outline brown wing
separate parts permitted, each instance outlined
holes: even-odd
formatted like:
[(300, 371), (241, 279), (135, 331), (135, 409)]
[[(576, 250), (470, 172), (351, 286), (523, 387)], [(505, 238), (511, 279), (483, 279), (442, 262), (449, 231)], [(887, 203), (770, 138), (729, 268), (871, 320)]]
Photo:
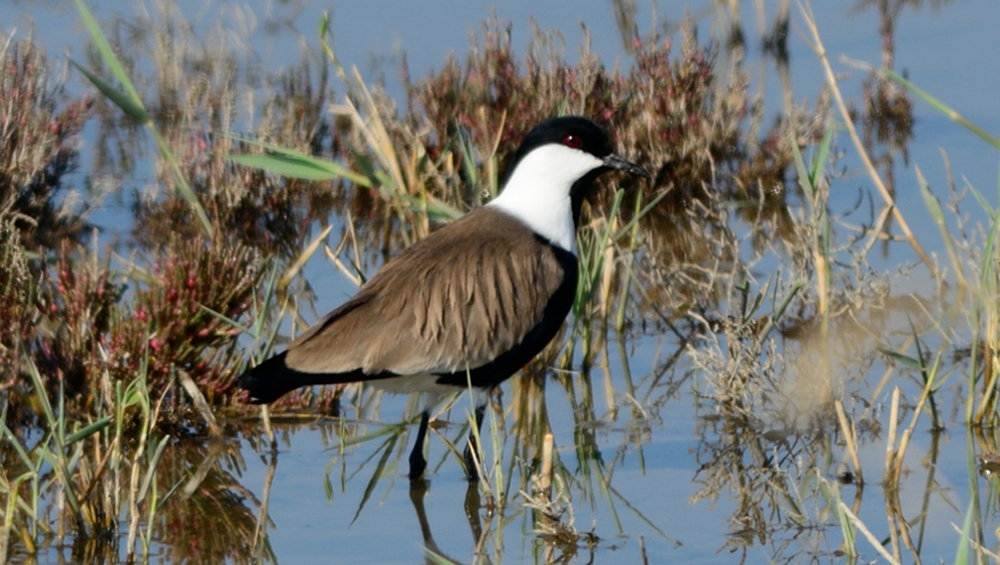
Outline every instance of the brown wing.
[(290, 344), (285, 361), (291, 369), (308, 373), (344, 373), (360, 369), (367, 374), (389, 372), (400, 375), (455, 372), (481, 367), (517, 345), (542, 320), (547, 302), (563, 282), (564, 273), (550, 247), (540, 242), (523, 224), (501, 212), (488, 208), (480, 208), (418, 242), (382, 268), (356, 295)]

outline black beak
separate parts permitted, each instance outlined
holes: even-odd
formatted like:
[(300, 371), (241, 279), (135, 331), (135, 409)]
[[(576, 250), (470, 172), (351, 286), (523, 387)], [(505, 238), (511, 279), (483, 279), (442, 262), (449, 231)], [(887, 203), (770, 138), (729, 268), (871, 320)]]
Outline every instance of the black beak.
[(629, 173), (651, 179), (651, 174), (641, 167), (613, 153), (611, 153), (604, 158), (604, 165), (609, 168), (621, 170)]

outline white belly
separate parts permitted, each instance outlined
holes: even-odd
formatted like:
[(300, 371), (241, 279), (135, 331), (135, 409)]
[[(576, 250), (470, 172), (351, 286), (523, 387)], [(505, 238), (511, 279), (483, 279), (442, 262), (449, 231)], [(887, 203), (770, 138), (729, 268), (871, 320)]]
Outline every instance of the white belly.
[(438, 375), (421, 374), (419, 375), (409, 375), (375, 379), (366, 382), (376, 389), (396, 394), (408, 394), (422, 392), (438, 395), (449, 394), (462, 391), (453, 385), (443, 385), (437, 383)]

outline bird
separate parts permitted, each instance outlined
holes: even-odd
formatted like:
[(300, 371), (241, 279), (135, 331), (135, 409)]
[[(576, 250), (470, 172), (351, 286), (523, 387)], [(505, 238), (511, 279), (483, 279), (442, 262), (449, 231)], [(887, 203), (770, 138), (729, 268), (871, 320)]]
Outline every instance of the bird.
[[(386, 263), (353, 296), (289, 343), (284, 351), (245, 371), (236, 382), (253, 404), (270, 403), (298, 387), (364, 381), (376, 388), (395, 393), (427, 393), (409, 463), (409, 479), (420, 480), (426, 471), (424, 444), (432, 408), (443, 395), (472, 388), (475, 424), (479, 431), (492, 390), (527, 364), (554, 338), (573, 306), (577, 285), (576, 231), (583, 202), (598, 175), (615, 169), (650, 179), (648, 171), (615, 153), (608, 130), (587, 117), (565, 116), (544, 120), (529, 131), (511, 159), (500, 193), (494, 199), (419, 240)], [(478, 480), (474, 457), (478, 457), (471, 432), (464, 456), (469, 481)]]

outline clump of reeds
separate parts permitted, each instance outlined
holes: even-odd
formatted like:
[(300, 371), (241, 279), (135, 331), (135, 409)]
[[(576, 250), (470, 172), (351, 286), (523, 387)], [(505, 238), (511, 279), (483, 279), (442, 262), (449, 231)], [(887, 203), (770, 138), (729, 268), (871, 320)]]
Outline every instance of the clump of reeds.
[(37, 281), (30, 269), (24, 248), (21, 243), (20, 233), (12, 220), (0, 221), (0, 261), (5, 266), (0, 271), (0, 317), (6, 321), (0, 329), (0, 373), (6, 375), (0, 387), (0, 391), (15, 384), (20, 365), (22, 349), (29, 342), (37, 311), (33, 306), (37, 292)]
[(45, 54), (29, 40), (18, 41), (0, 34), (0, 135), (0, 220), (15, 223), (27, 247), (56, 245), (62, 238), (77, 238), (85, 232), (88, 204), (66, 192), (63, 177), (77, 166), (77, 136), (89, 115), (92, 102), (89, 97), (68, 100), (61, 85), (52, 79), (53, 72)]
[(146, 351), (146, 362), (153, 382), (169, 383), (172, 371), (184, 370), (210, 398), (221, 397), (231, 390), (232, 373), (243, 364), (236, 350), (234, 338), (241, 332), (228, 321), (242, 318), (254, 305), (254, 290), (261, 274), (260, 253), (243, 245), (222, 246), (199, 240), (185, 241), (174, 237), (159, 253), (150, 271), (152, 282), (136, 288), (129, 305), (111, 324), (102, 344), (110, 363), (108, 368), (114, 378), (125, 378), (136, 369), (140, 352)]
[[(61, 248), (51, 265), (42, 265), (36, 297), (28, 315), (24, 301), (8, 307), (22, 309), (22, 327), (12, 351), (31, 356), (49, 392), (62, 388), (78, 416), (93, 411), (97, 387), (120, 382), (127, 384), (140, 372), (146, 372), (150, 389), (158, 396), (170, 389), (174, 391), (171, 406), (179, 417), (184, 417), (191, 405), (177, 386), (180, 372), (194, 380), (207, 396), (220, 398), (231, 389), (232, 375), (243, 363), (234, 346), (238, 331), (227, 320), (237, 320), (253, 306), (255, 287), (261, 272), (258, 254), (245, 246), (214, 246), (198, 240), (185, 241), (175, 238), (165, 244), (145, 273), (136, 269), (129, 278), (93, 257), (80, 255), (67, 244)], [(7, 391), (7, 401), (15, 405), (29, 401), (36, 392), (28, 382), (16, 378)], [(124, 293), (127, 281), (134, 285), (132, 292)]]
[[(739, 501), (730, 519), (737, 534), (726, 546), (746, 545), (771, 534), (767, 512), (802, 525), (832, 517), (840, 522), (843, 538), (834, 543), (853, 560), (864, 551), (892, 563), (926, 559), (927, 520), (936, 501), (940, 433), (946, 426), (968, 425), (970, 494), (964, 521), (955, 527), (955, 563), (984, 561), (996, 556), (982, 539), (982, 480), (973, 476), (979, 470), (995, 486), (992, 470), (998, 443), (988, 424), (996, 421), (997, 298), (996, 253), (997, 216), (995, 207), (970, 182), (957, 189), (945, 156), (949, 201), (942, 203), (918, 167), (913, 173), (912, 191), (919, 192), (943, 244), (945, 261), (935, 260), (921, 248), (934, 234), (912, 229), (894, 201), (899, 180), (893, 181), (892, 159), (896, 151), (906, 156), (915, 94), (997, 149), (1000, 141), (888, 68), (867, 71), (866, 112), (878, 107), (887, 114), (881, 122), (870, 115), (859, 121), (850, 112), (808, 6), (801, 9), (843, 126), (873, 184), (873, 200), (882, 201), (860, 225), (846, 222), (849, 214), (836, 214), (827, 201), (838, 160), (827, 135), (808, 155), (796, 156), (798, 178), (809, 212), (796, 219), (800, 242), (792, 263), (761, 286), (772, 290), (755, 299), (746, 285), (734, 287), (744, 296), (730, 294), (728, 312), (721, 319), (703, 320), (706, 338), (690, 356), (714, 390), (702, 397), (713, 412), (706, 420), (704, 445), (698, 450), (700, 497), (714, 498), (727, 491)], [(904, 240), (924, 264), (883, 274), (866, 260), (875, 244)], [(900, 491), (907, 475), (928, 476), (918, 520), (903, 510)], [(859, 511), (873, 474), (886, 510), (887, 522), (862, 522)], [(864, 443), (886, 444), (879, 474), (865, 470), (859, 453)], [(895, 297), (892, 279), (915, 273), (929, 283), (919, 291)], [(812, 482), (824, 509), (815, 517), (802, 504), (803, 482)], [(984, 213), (985, 223), (972, 228), (962, 204), (974, 198)], [(930, 428), (928, 447), (922, 443), (918, 456), (911, 455), (915, 430)], [(949, 379), (956, 403), (949, 416), (941, 408), (944, 386)], [(776, 306), (771, 313), (749, 315), (768, 302)], [(853, 505), (839, 498), (845, 489), (854, 489)], [(832, 449), (838, 460), (825, 462), (821, 450)], [(856, 130), (856, 120), (866, 127), (864, 142)], [(982, 451), (978, 470), (973, 454)], [(879, 156), (878, 143), (890, 148)]]

